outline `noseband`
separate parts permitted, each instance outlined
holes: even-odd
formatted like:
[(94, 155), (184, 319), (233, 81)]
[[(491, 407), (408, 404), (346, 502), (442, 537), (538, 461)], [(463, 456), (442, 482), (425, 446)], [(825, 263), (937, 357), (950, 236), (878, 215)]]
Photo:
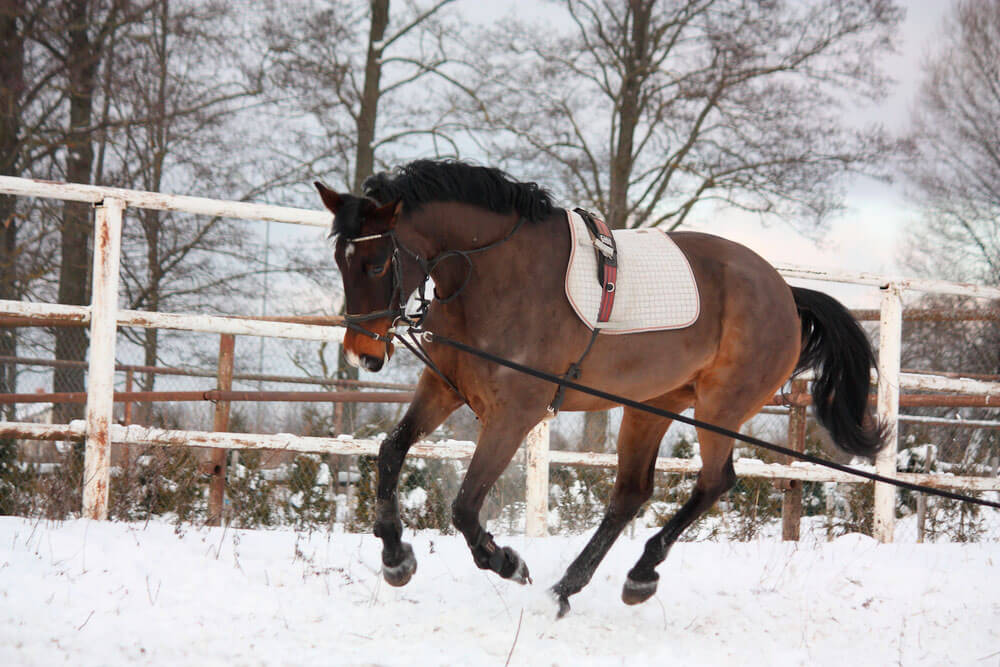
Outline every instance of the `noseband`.
[[(344, 314), (345, 326), (361, 334), (380, 342), (390, 343), (395, 335), (393, 331), (399, 324), (404, 324), (411, 330), (420, 330), (433, 300), (424, 297), (426, 284), (432, 273), (442, 261), (451, 257), (460, 257), (466, 264), (466, 274), (460, 286), (450, 295), (443, 297), (434, 290), (434, 299), (445, 304), (457, 298), (465, 289), (471, 278), (473, 265), (471, 255), (487, 251), (508, 241), (524, 223), (526, 217), (520, 216), (516, 224), (504, 237), (485, 246), (468, 250), (447, 250), (428, 261), (403, 243), (399, 238), (394, 228), (386, 232), (349, 239), (353, 244), (388, 238), (393, 246), (390, 258), (393, 284), (392, 291), (387, 308), (365, 314)], [(407, 313), (403, 299), (402, 252), (415, 260), (423, 275), (417, 293), (418, 307), (412, 315)], [(386, 317), (392, 318), (392, 324), (387, 334), (383, 336), (367, 329), (362, 323)]]

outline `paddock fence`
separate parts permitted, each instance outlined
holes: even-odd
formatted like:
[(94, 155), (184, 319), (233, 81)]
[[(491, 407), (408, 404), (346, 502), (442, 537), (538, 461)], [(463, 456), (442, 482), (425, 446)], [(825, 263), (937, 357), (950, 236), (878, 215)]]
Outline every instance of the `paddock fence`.
[[(231, 393), (233, 336), (248, 336), (341, 343), (344, 331), (335, 321), (311, 322), (302, 318), (263, 318), (123, 310), (118, 308), (122, 218), (127, 207), (142, 208), (328, 228), (330, 215), (323, 211), (6, 177), (0, 177), (0, 192), (18, 196), (87, 202), (96, 206), (91, 306), (0, 300), (0, 316), (13, 319), (7, 323), (88, 326), (90, 335), (87, 391), (72, 400), (86, 400), (85, 418), (65, 424), (38, 424), (16, 421), (0, 421), (0, 437), (85, 442), (83, 516), (95, 519), (107, 519), (111, 444), (213, 448), (216, 478), (225, 481), (225, 450), (265, 449), (346, 455), (376, 455), (379, 442), (374, 438), (300, 436), (295, 434), (225, 433), (230, 402), (239, 397)], [(902, 472), (896, 470), (901, 404), (994, 406), (1000, 405), (1000, 384), (995, 378), (955, 377), (948, 374), (905, 372), (900, 368), (904, 292), (920, 292), (995, 301), (1000, 299), (999, 288), (971, 284), (830, 271), (788, 265), (776, 267), (786, 279), (869, 286), (880, 291), (877, 414), (889, 427), (888, 443), (871, 469), (883, 475), (936, 488), (972, 491), (999, 491), (1000, 483), (995, 468), (980, 476)], [(115, 424), (113, 419), (116, 327), (143, 327), (220, 334), (220, 346), (213, 432)], [(540, 536), (547, 532), (549, 465), (615, 467), (615, 454), (550, 450), (548, 422), (542, 422), (529, 435), (519, 458), (526, 467), (526, 532)], [(741, 458), (735, 465), (738, 476), (782, 480), (793, 506), (797, 482), (870, 483), (847, 474), (806, 463), (771, 463)], [(888, 484), (874, 483), (874, 536), (885, 543), (892, 540), (895, 518), (896, 488)], [(475, 444), (467, 441), (424, 441), (411, 448), (411, 456), (441, 459), (469, 459)], [(780, 400), (789, 410), (789, 442), (801, 448), (805, 421), (805, 385), (796, 385)], [(658, 472), (692, 474), (700, 468), (700, 460), (660, 457), (655, 464)], [(994, 319), (996, 309), (988, 305), (965, 314), (968, 319)], [(157, 398), (125, 391), (117, 396), (124, 403)], [(365, 396), (343, 396), (344, 400), (366, 400), (374, 392), (364, 392)], [(984, 419), (981, 428), (996, 428), (996, 422)], [(940, 392), (937, 395), (905, 394), (901, 392)], [(325, 392), (322, 400), (331, 401), (331, 392)], [(222, 485), (213, 485), (213, 497)]]

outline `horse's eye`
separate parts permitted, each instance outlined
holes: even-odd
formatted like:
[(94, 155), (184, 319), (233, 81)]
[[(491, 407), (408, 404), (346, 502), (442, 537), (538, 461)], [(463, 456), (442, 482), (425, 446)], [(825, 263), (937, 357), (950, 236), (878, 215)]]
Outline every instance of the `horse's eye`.
[(378, 277), (384, 275), (386, 271), (387, 267), (387, 262), (382, 264), (376, 263), (369, 264), (364, 268), (367, 275), (371, 277)]

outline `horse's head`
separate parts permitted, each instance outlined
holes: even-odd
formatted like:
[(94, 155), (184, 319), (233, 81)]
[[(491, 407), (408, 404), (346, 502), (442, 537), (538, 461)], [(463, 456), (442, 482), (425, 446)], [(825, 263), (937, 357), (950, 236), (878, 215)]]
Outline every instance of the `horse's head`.
[(394, 276), (393, 259), (394, 244), (389, 235), (394, 226), (399, 208), (396, 202), (381, 206), (370, 198), (337, 193), (317, 181), (316, 186), (324, 204), (335, 215), (330, 237), (334, 240), (335, 259), (342, 276), (347, 316), (358, 325), (381, 338), (375, 338), (353, 328), (347, 330), (343, 343), (347, 358), (352, 365), (374, 372), (379, 371), (393, 352), (393, 345), (383, 340), (393, 323), (395, 310), (399, 307), (400, 288)]

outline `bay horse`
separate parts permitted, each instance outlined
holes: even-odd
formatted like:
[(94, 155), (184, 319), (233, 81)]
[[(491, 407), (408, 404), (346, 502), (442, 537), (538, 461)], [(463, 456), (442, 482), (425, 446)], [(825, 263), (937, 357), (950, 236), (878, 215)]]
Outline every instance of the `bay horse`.
[[(733, 430), (755, 415), (796, 371), (816, 369), (811, 393), (817, 418), (841, 448), (856, 455), (874, 456), (884, 433), (866, 410), (874, 353), (862, 328), (838, 301), (822, 293), (788, 285), (766, 261), (742, 245), (705, 233), (673, 232), (669, 235), (685, 255), (699, 286), (700, 316), (685, 329), (596, 337), (574, 312), (564, 292), (564, 272), (571, 249), (565, 210), (556, 207), (549, 192), (536, 184), (514, 180), (500, 170), (449, 160), (420, 160), (366, 180), (363, 196), (338, 193), (316, 182), (323, 203), (334, 215), (331, 237), (342, 277), (349, 328), (342, 342), (349, 361), (370, 371), (379, 371), (394, 349), (390, 332), (403, 315), (406, 298), (431, 274), (435, 288), (421, 312), (422, 329), (559, 376), (591, 348), (580, 366), (577, 383), (677, 413), (693, 406), (698, 419)], [(526, 564), (512, 548), (499, 546), (478, 520), (483, 501), (529, 431), (546, 416), (558, 388), (552, 384), (432, 342), (421, 346), (427, 363), (406, 414), (379, 446), (374, 534), (382, 540), (383, 577), (391, 586), (404, 586), (417, 569), (413, 549), (403, 540), (397, 490), (401, 467), (410, 445), (436, 428), (465, 402), (482, 422), (476, 448), (453, 506), (453, 523), (466, 539), (476, 565), (523, 584), (531, 581)], [(552, 590), (561, 616), (569, 610), (569, 599), (586, 585), (619, 534), (653, 492), (655, 459), (671, 420), (625, 407), (617, 444), (617, 476), (606, 512), (594, 535)], [(732, 439), (700, 428), (698, 434), (702, 466), (691, 497), (650, 540), (623, 584), (622, 601), (638, 604), (656, 593), (657, 568), (682, 532), (735, 484)], [(607, 410), (614, 403), (569, 389), (562, 398), (562, 411)]]

